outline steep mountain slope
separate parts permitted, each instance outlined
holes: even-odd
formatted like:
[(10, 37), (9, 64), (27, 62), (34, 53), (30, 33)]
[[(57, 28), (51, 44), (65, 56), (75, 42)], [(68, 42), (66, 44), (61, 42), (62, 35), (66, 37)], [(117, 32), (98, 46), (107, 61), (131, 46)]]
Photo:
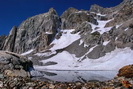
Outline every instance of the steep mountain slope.
[[(123, 2), (119, 5), (115, 7), (109, 8), (103, 8), (97, 5), (92, 6), (90, 10), (91, 11), (78, 11), (74, 8), (70, 8), (64, 12), (62, 16), (61, 16), (63, 20), (62, 28), (69, 29), (69, 30), (74, 29), (76, 29), (70, 33), (65, 32), (67, 33), (65, 34), (78, 34), (81, 36), (77, 40), (73, 41), (73, 43), (66, 47), (62, 48), (61, 52), (55, 49), (55, 50), (50, 51), (52, 48), (48, 50), (51, 52), (45, 52), (34, 54), (37, 56), (41, 56), (45, 59), (46, 58), (47, 60), (43, 60), (41, 61), (43, 66), (36, 66), (37, 69), (45, 69), (66, 70), (116, 70), (125, 65), (133, 63), (132, 56), (132, 50), (131, 50), (133, 46), (132, 35), (133, 37), (132, 19), (133, 13), (128, 11), (132, 11), (132, 1), (128, 0), (130, 1), (125, 1)], [(58, 44), (59, 48), (62, 44)], [(67, 16), (64, 16), (65, 13), (67, 13)], [(61, 40), (62, 38), (64, 34), (60, 37)], [(65, 40), (66, 43), (69, 40)], [(57, 42), (60, 41), (60, 40), (57, 40)], [(54, 65), (51, 63), (54, 62)], [(63, 30), (62, 33), (64, 32)], [(54, 56), (53, 54), (54, 51)]]
[[(5, 41), (1, 40), (4, 44), (3, 50), (12, 51), (18, 53), (22, 53), (22, 55), (26, 56), (34, 62), (35, 68), (40, 69), (46, 69), (69, 70), (116, 70), (125, 65), (133, 63), (132, 56), (133, 50), (132, 52), (133, 46), (133, 23), (132, 25), (133, 19), (133, 0), (125, 0), (117, 6), (109, 8), (104, 8), (97, 5), (92, 5), (89, 11), (82, 10), (78, 10), (74, 8), (70, 8), (63, 13), (60, 18), (54, 9), (50, 9), (49, 12), (35, 16), (29, 18), (25, 21), (17, 28), (13, 28), (8, 36)], [(0, 49), (1, 47), (2, 45), (0, 45)]]

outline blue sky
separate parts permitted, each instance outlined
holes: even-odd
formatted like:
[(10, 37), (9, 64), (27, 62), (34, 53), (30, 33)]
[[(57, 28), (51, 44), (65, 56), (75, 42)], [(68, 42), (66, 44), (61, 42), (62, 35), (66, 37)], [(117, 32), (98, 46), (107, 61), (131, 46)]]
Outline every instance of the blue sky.
[(21, 23), (23, 21), (29, 17), (39, 14), (47, 12), (50, 9), (48, 8), (54, 7), (52, 8), (56, 9), (57, 12), (60, 16), (63, 12), (64, 11), (70, 7), (74, 7), (80, 10), (81, 9), (89, 10), (90, 6), (94, 4), (97, 4), (103, 7), (110, 7), (115, 6), (122, 2), (124, 0), (0, 0), (0, 35), (4, 34), (7, 35), (13, 26), (19, 26)]

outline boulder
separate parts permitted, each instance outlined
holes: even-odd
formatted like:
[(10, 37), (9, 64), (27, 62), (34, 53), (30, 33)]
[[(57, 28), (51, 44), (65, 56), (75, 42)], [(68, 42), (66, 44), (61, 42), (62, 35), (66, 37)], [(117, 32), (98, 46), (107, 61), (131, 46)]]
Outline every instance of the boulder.
[(24, 57), (18, 54), (11, 52), (4, 51), (0, 51), (0, 71), (2, 72), (6, 70), (11, 70), (6, 73), (10, 73), (8, 74), (12, 73), (11, 74), (15, 73), (19, 73), (20, 71), (20, 75), (22, 71), (24, 74), (24, 72), (28, 74), (33, 68), (33, 66), (32, 62), (28, 60)]
[(119, 77), (120, 77), (133, 78), (133, 65), (129, 65), (122, 67), (119, 71), (117, 75)]
[(29, 77), (30, 76), (29, 73), (22, 69), (18, 70), (5, 70), (4, 73), (6, 76), (11, 77), (19, 77), (17, 76), (22, 77)]

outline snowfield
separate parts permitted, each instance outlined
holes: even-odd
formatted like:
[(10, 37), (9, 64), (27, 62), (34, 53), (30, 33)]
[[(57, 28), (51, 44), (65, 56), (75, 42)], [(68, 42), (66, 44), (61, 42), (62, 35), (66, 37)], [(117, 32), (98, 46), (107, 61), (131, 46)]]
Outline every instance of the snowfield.
[(87, 58), (80, 62), (79, 61), (78, 62), (79, 58), (76, 58), (75, 55), (71, 54), (66, 51), (64, 51), (61, 53), (59, 53), (55, 56), (47, 60), (44, 60), (41, 62), (45, 63), (49, 61), (57, 62), (58, 63), (57, 65), (43, 66), (35, 66), (34, 65), (35, 69), (40, 70), (118, 70), (122, 67), (126, 65), (133, 64), (133, 51), (129, 48), (120, 49), (116, 48), (117, 49), (113, 51), (109, 53), (108, 53), (103, 57), (101, 57), (97, 59), (91, 59)]
[[(45, 63), (50, 62), (55, 62), (58, 64), (54, 65), (44, 66), (34, 65), (35, 69), (43, 71), (41, 70), (118, 70), (122, 67), (126, 65), (133, 64), (133, 52), (130, 48), (126, 48), (122, 49), (117, 48), (113, 51), (109, 53), (106, 53), (106, 55), (97, 59), (90, 59), (85, 55), (87, 54), (93, 50), (97, 45), (93, 47), (86, 53), (86, 54), (79, 58), (78, 58), (73, 54), (68, 53), (70, 52), (65, 51), (61, 52), (54, 56), (46, 60), (42, 60), (41, 62), (45, 64)], [(74, 42), (75, 41), (79, 39), (80, 39), (80, 35), (76, 34), (71, 34), (71, 33), (74, 29), (70, 30), (62, 30), (63, 33), (60, 39), (56, 39), (50, 44), (54, 44), (54, 45), (51, 49), (50, 47), (51, 53), (47, 53), (41, 54), (37, 53), (36, 55), (41, 56), (50, 56), (51, 54), (55, 54), (57, 49), (62, 49), (68, 46)], [(110, 41), (106, 41), (102, 44), (104, 45), (107, 45)], [(79, 45), (81, 45), (82, 41), (81, 39)], [(82, 58), (85, 58), (83, 61)]]
[[(97, 59), (89, 59), (86, 55), (94, 49), (97, 45), (93, 47), (85, 54), (82, 57), (78, 58), (73, 54), (68, 53), (70, 52), (64, 51), (63, 51), (59, 53), (56, 52), (56, 50), (65, 48), (67, 47), (75, 41), (80, 39), (80, 41), (79, 45), (80, 45), (84, 42), (79, 38), (81, 38), (79, 34), (71, 34), (72, 31), (74, 31), (74, 29), (69, 29), (65, 30), (61, 30), (62, 34), (62, 36), (58, 39), (54, 39), (51, 45), (53, 44), (53, 47), (49, 49), (50, 51), (51, 52), (43, 53), (37, 53), (34, 55), (42, 57), (43, 56), (48, 57), (54, 54), (56, 54), (57, 55), (53, 56), (46, 60), (47, 59), (43, 60), (43, 58), (40, 62), (44, 63), (44, 64), (49, 62), (53, 62), (58, 63), (54, 65), (44, 66), (35, 65), (34, 68), (37, 70), (41, 70), (39, 71), (46, 70), (118, 70), (122, 67), (126, 65), (133, 64), (133, 51), (129, 48), (128, 47), (123, 49), (116, 48), (115, 50), (109, 53), (106, 53), (106, 55)], [(98, 31), (101, 35), (102, 34), (105, 32), (110, 30), (111, 28), (112, 27), (104, 28), (105, 24), (110, 21), (112, 20), (104, 21), (100, 21), (98, 20), (99, 25), (97, 25), (91, 24), (93, 30), (92, 32)], [(26, 52), (21, 55), (26, 55), (32, 52), (33, 50), (33, 49)], [(107, 45), (110, 41), (106, 41), (102, 44), (104, 45)], [(85, 48), (87, 45), (84, 44)], [(85, 58), (83, 61), (82, 58)], [(99, 27), (96, 29), (94, 28)]]

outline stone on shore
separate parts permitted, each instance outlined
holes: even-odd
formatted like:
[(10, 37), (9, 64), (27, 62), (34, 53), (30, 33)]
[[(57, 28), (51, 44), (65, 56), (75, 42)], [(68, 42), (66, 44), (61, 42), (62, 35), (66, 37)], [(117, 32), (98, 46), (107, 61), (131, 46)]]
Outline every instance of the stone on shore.
[(117, 73), (118, 77), (123, 77), (121, 76), (128, 78), (133, 78), (133, 65), (129, 65), (125, 66), (120, 69), (118, 75)]

